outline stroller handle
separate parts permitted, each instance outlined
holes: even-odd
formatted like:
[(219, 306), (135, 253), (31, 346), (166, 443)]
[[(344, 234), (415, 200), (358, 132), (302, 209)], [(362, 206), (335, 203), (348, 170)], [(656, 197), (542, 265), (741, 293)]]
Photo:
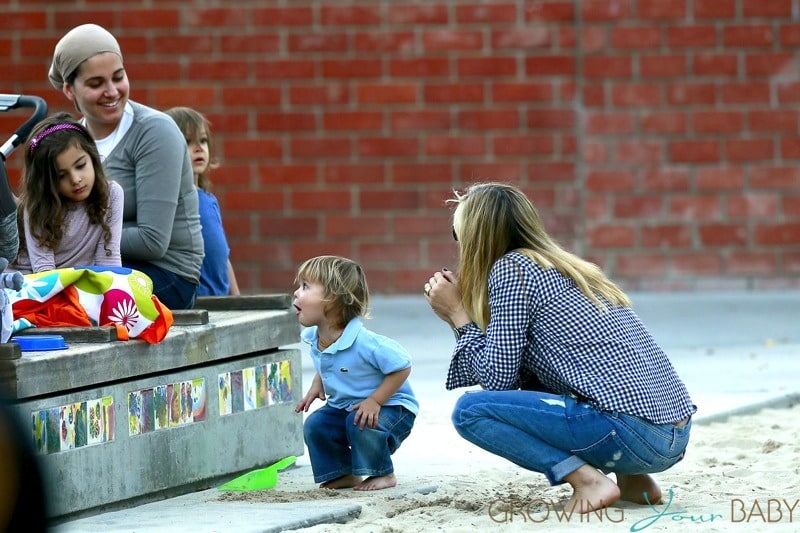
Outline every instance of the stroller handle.
[(36, 96), (0, 94), (0, 112), (5, 112), (12, 109), (21, 108), (34, 108), (32, 116), (19, 127), (16, 131), (0, 148), (0, 156), (4, 162), (17, 146), (25, 141), (33, 127), (46, 116), (48, 108), (44, 99)]

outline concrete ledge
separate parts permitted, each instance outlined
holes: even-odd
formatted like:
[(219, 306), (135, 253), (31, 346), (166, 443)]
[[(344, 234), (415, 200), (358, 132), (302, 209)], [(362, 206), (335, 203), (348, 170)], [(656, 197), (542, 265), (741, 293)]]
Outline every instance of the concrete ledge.
[(110, 342), (118, 340), (116, 328), (111, 326), (95, 327), (85, 327), (76, 326), (72, 327), (40, 327), (25, 329), (15, 334), (14, 337), (42, 335), (61, 335), (66, 342), (91, 343), (95, 343)]
[[(33, 426), (32, 434), (49, 490), (51, 516), (66, 517), (138, 504), (144, 500), (174, 496), (209, 486), (221, 478), (270, 464), (286, 456), (303, 454), (302, 415), (294, 412), (296, 398), (303, 394), (298, 350), (275, 350), (159, 374), (151, 374), (123, 381), (111, 382), (92, 388), (23, 401), (17, 404), (19, 411)], [(252, 403), (248, 405), (246, 372), (251, 372), (251, 387), (260, 387), (255, 368), (260, 366), (265, 388), (270, 373), (276, 371), (287, 378), (285, 392), (279, 391), (257, 404), (257, 391), (253, 390)], [(239, 387), (233, 384), (233, 374), (239, 375)], [(194, 406), (186, 397), (195, 393)], [(223, 396), (221, 386), (224, 381), (226, 392)]]
[(44, 352), (25, 352), (17, 359), (0, 359), (0, 384), (12, 398), (22, 399), (95, 386), (113, 380), (121, 380), (193, 366), (225, 359), (235, 355), (254, 353), (296, 343), (300, 333), (300, 327), (294, 314), (287, 311), (252, 311), (209, 312), (209, 324), (186, 327), (172, 327), (166, 338), (158, 344), (149, 344), (140, 340), (94, 343), (80, 342), (71, 344), (68, 350)]
[[(59, 332), (69, 339), (67, 349), (48, 351), (22, 351), (15, 342), (0, 347), (0, 384), (30, 428), (32, 441), (40, 460), (50, 501), (48, 510), (51, 517), (63, 519), (94, 514), (204, 489), (222, 478), (270, 464), (288, 456), (303, 455), (302, 413), (293, 411), (297, 400), (303, 393), (301, 355), (298, 349), (281, 348), (297, 342), (301, 328), (293, 312), (287, 308), (214, 311), (199, 309), (176, 313), (178, 319), (163, 340), (155, 345), (136, 339), (127, 341), (109, 340), (111, 328), (37, 328), (30, 335)], [(164, 521), (165, 530), (173, 525)]]
[(197, 297), (195, 305), (195, 309), (205, 309), (210, 311), (229, 310), (245, 310), (250, 309), (254, 310), (258, 309), (263, 310), (283, 310), (288, 309), (291, 305), (292, 299), (290, 294), (263, 294), (261, 295), (221, 296), (211, 296)]
[(193, 309), (189, 310), (173, 311), (173, 326), (200, 325), (209, 324), (209, 315), (207, 310), (201, 309)]
[[(0, 343), (0, 360), (7, 360), (18, 359), (22, 356), (22, 352), (20, 347), (17, 343), (9, 342), (7, 343)], [(0, 381), (2, 381), (2, 377), (0, 375)]]

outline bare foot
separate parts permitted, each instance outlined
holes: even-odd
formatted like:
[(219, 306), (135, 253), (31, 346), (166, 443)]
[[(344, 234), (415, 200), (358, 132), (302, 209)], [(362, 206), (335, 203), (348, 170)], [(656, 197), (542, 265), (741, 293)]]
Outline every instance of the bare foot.
[(333, 489), (354, 488), (362, 482), (362, 478), (360, 476), (346, 475), (320, 484), (320, 488)]
[(564, 505), (565, 510), (577, 512), (583, 514), (608, 507), (617, 501), (620, 497), (620, 489), (612, 480), (590, 465), (586, 464), (564, 477), (564, 480), (572, 486), (574, 491), (570, 499)]
[(646, 474), (638, 475), (627, 475), (617, 474), (617, 484), (620, 490), (620, 498), (623, 500), (643, 505), (660, 503), (662, 496), (661, 489), (651, 476)]
[(360, 491), (364, 491), (377, 490), (389, 488), (396, 486), (397, 482), (395, 475), (393, 473), (385, 476), (379, 476), (369, 477), (353, 488), (353, 490)]

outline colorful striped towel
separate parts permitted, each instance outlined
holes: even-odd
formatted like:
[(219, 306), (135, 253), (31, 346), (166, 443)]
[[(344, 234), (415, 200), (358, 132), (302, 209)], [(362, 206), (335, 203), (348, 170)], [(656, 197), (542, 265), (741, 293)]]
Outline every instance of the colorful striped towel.
[(119, 340), (137, 338), (152, 343), (158, 343), (166, 336), (173, 322), (172, 312), (153, 294), (152, 280), (142, 272), (123, 267), (77, 267), (52, 270), (27, 275), (20, 291), (5, 288), (13, 309), (13, 333), (30, 327), (99, 326), (115, 326)]

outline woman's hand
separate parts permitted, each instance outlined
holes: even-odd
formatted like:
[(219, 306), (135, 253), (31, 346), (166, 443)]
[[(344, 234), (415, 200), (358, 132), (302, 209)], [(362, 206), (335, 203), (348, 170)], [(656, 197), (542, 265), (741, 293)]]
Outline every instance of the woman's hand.
[(470, 318), (463, 307), (459, 288), (457, 274), (447, 269), (434, 273), (424, 287), (425, 297), (435, 314), (454, 328), (470, 322)]

